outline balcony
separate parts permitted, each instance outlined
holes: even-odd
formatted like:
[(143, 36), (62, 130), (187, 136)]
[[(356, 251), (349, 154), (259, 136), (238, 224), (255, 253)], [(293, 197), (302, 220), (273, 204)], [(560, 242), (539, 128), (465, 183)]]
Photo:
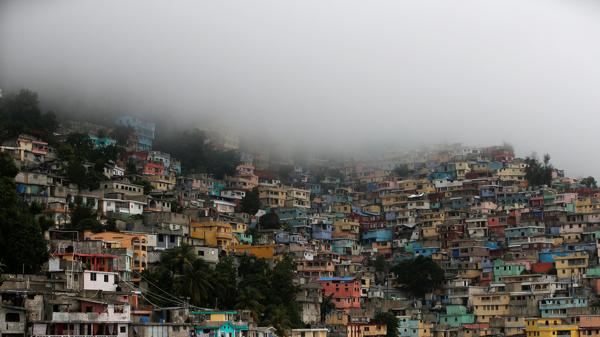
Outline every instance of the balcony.
[(61, 312), (52, 312), (52, 322), (67, 322), (71, 323), (76, 322), (100, 322), (104, 323), (111, 322), (122, 322), (126, 323), (131, 321), (129, 312), (119, 313), (111, 313), (109, 312), (99, 313)]
[(14, 333), (23, 333), (25, 330), (25, 323), (21, 322), (7, 322), (1, 325), (5, 328), (4, 329), (0, 329), (3, 333), (7, 334)]

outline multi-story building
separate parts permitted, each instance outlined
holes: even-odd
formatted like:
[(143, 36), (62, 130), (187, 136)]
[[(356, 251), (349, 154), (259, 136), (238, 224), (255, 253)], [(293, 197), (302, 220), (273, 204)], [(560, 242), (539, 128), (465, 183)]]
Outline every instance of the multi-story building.
[(352, 277), (324, 277), (317, 279), (323, 288), (324, 296), (332, 296), (332, 301), (336, 309), (343, 310), (347, 310), (355, 308), (360, 308), (361, 304), (360, 300), (361, 296), (361, 290), (360, 281)]

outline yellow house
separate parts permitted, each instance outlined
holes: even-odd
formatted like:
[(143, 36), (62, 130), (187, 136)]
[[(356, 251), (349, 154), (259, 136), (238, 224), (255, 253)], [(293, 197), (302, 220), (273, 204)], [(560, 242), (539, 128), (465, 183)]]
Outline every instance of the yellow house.
[(394, 193), (390, 193), (385, 195), (380, 196), (381, 201), (381, 205), (382, 205), (385, 211), (389, 211), (392, 206), (397, 205), (406, 204), (407, 202), (407, 194)]
[(341, 220), (335, 221), (333, 225), (334, 232), (342, 233), (349, 233), (358, 235), (360, 230), (360, 223), (358, 222), (347, 219), (343, 219)]
[(472, 294), (472, 301), (477, 323), (490, 323), (490, 318), (500, 316), (507, 316), (509, 313), (509, 306), (510, 298), (509, 294), (497, 293), (486, 293), (482, 294)]
[(509, 164), (505, 167), (500, 169), (497, 173), (499, 180), (504, 181), (516, 181), (520, 182), (525, 181), (526, 169), (527, 165), (523, 163)]
[(401, 191), (415, 191), (417, 188), (418, 182), (415, 180), (401, 180), (403, 181), (398, 181), (398, 186)]
[(592, 202), (592, 198), (590, 197), (584, 197), (580, 196), (575, 200), (575, 204), (576, 212), (579, 213), (591, 213), (593, 209)]
[(425, 193), (423, 194), (435, 193), (436, 191), (435, 185), (430, 181), (426, 179), (422, 179), (417, 181), (416, 190), (417, 193)]
[(328, 325), (340, 325), (346, 326), (349, 322), (349, 316), (347, 312), (340, 310), (334, 310), (332, 311), (326, 315), (325, 320), (325, 324)]
[(378, 214), (382, 213), (381, 212), (381, 206), (377, 204), (372, 204), (364, 206), (363, 205), (362, 209), (364, 212), (368, 212)]
[(310, 208), (310, 191), (303, 189), (291, 187), (286, 189), (286, 207), (291, 207)]
[(526, 324), (525, 329), (527, 337), (579, 337), (578, 325), (564, 324), (561, 319), (551, 318), (530, 318), (526, 320)]
[(328, 329), (324, 328), (306, 328), (302, 329), (291, 329), (289, 333), (287, 335), (290, 337), (327, 337)]
[(242, 221), (231, 221), (230, 224), (232, 228), (232, 232), (235, 233), (241, 234), (245, 234), (247, 230), (247, 224)]
[(259, 193), (259, 199), (262, 206), (271, 208), (284, 207), (286, 201), (287, 195), (286, 191), (283, 187), (279, 186), (274, 186), (262, 185), (258, 187)]
[(421, 222), (422, 226), (429, 226), (440, 225), (444, 223), (445, 218), (445, 214), (444, 212), (434, 211), (425, 211), (421, 213), (419, 213), (419, 221)]
[(132, 233), (110, 232), (93, 233), (88, 231), (84, 233), (84, 239), (104, 241), (106, 248), (125, 248), (133, 252), (133, 264), (131, 268), (134, 273), (132, 280), (138, 282), (141, 278), (141, 274), (145, 269), (147, 265), (148, 257), (147, 249), (148, 239), (146, 234)]
[(587, 270), (589, 258), (588, 253), (584, 251), (578, 251), (566, 256), (554, 256), (555, 263), (555, 267), (557, 271), (557, 278), (562, 279), (569, 279), (573, 276), (583, 276)]
[(234, 253), (243, 255), (244, 254), (250, 255), (259, 258), (269, 259), (273, 259), (277, 258), (276, 254), (276, 250), (277, 244), (267, 244), (265, 245), (235, 245), (234, 249)]
[(152, 186), (154, 190), (164, 191), (168, 191), (174, 188), (175, 184), (176, 184), (176, 180), (175, 176), (157, 176), (153, 175), (151, 176), (147, 176), (146, 178), (150, 183)]
[(351, 204), (347, 203), (337, 203), (332, 206), (332, 211), (335, 213), (351, 214), (352, 210)]
[(228, 252), (233, 250), (235, 239), (233, 233), (231, 224), (220, 221), (207, 221), (205, 222), (192, 222), (190, 225), (190, 237), (193, 238), (203, 240), (204, 244), (209, 247), (218, 248)]
[(368, 337), (385, 336), (387, 333), (387, 327), (385, 324), (367, 323), (348, 323), (346, 326), (347, 330), (346, 337)]
[(456, 162), (455, 165), (456, 174), (458, 179), (462, 180), (465, 179), (466, 174), (470, 172), (471, 170), (470, 166), (468, 162)]
[(437, 224), (434, 223), (427, 226), (423, 225), (422, 230), (422, 234), (423, 238), (428, 239), (437, 238), (439, 233), (438, 232), (437, 228)]

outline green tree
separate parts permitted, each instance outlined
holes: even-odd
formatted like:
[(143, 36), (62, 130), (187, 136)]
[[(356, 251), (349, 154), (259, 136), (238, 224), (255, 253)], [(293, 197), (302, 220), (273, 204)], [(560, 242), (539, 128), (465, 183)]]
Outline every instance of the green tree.
[(138, 174), (138, 170), (136, 165), (134, 161), (132, 160), (128, 160), (126, 164), (126, 172), (124, 172), (128, 175), (131, 175)]
[(221, 258), (215, 269), (213, 280), (213, 284), (214, 292), (217, 296), (219, 305), (225, 308), (230, 308), (235, 306), (239, 294), (237, 284), (237, 271), (234, 263), (234, 259), (230, 256)]
[(401, 164), (397, 166), (396, 166), (393, 171), (395, 175), (399, 178), (405, 178), (409, 176), (411, 171), (409, 169), (407, 164)]
[(24, 89), (15, 94), (9, 94), (0, 99), (0, 140), (11, 138), (23, 133), (35, 136), (49, 142), (54, 142), (54, 133), (58, 127), (58, 122), (54, 112), (42, 113), (40, 107), (37, 93)]
[(226, 175), (235, 175), (236, 168), (240, 161), (240, 157), (238, 151), (222, 151), (215, 148), (203, 132), (199, 130), (192, 130), (175, 134), (158, 137), (155, 145), (156, 149), (169, 153), (174, 157), (180, 160), (185, 173), (206, 173), (213, 174), (216, 178), (221, 179)]
[(531, 186), (538, 186), (545, 185), (550, 186), (552, 182), (552, 175), (553, 167), (550, 163), (550, 154), (545, 154), (542, 162), (540, 163), (534, 155), (530, 156), (525, 159), (525, 163), (527, 164), (525, 177), (530, 187)]
[(259, 228), (262, 230), (274, 229), (278, 229), (281, 228), (281, 224), (279, 220), (279, 216), (272, 210), (270, 212), (265, 214), (259, 218)]
[(387, 273), (389, 270), (390, 266), (384, 255), (378, 254), (380, 255), (377, 255), (375, 260), (373, 264), (376, 272)]
[(71, 212), (71, 219), (70, 228), (83, 232), (85, 230), (91, 230), (100, 226), (102, 226), (98, 220), (98, 216), (92, 207), (78, 203), (73, 208)]
[(143, 186), (143, 190), (146, 195), (153, 191), (154, 187), (152, 185), (148, 180), (144, 179), (136, 179), (135, 181), (134, 179), (134, 184), (140, 185)]
[(105, 164), (114, 163), (123, 149), (117, 146), (95, 147), (87, 134), (79, 133), (70, 133), (67, 137), (64, 143), (61, 143), (58, 148), (58, 157), (63, 162), (63, 166), (66, 177), (72, 182), (78, 185), (79, 189), (97, 189), (101, 181), (105, 180), (104, 171)]
[(134, 133), (134, 129), (128, 126), (126, 126), (118, 125), (113, 131), (111, 135), (117, 142), (118, 145), (123, 147), (127, 146), (128, 141), (130, 138)]
[[(153, 301), (166, 305), (181, 304), (181, 298), (189, 298), (192, 305), (199, 306), (215, 306), (214, 287), (213, 283), (215, 275), (211, 269), (204, 261), (197, 258), (192, 247), (187, 245), (182, 246), (166, 250), (161, 254), (160, 263), (157, 267), (150, 269), (142, 275), (149, 282), (150, 295)], [(173, 295), (168, 296), (162, 295), (166, 292)]]
[(327, 315), (335, 310), (335, 306), (333, 302), (333, 295), (328, 295), (330, 296), (324, 296), (320, 305), (321, 322), (324, 323), (327, 316)]
[(297, 327), (291, 320), (289, 316), (288, 311), (285, 305), (270, 305), (267, 310), (266, 318), (264, 323), (270, 324), (276, 329), (279, 336), (288, 337), (287, 332), (292, 328)]
[(387, 332), (386, 337), (398, 337), (398, 319), (393, 313), (389, 312), (379, 312), (373, 317), (373, 322), (380, 324), (385, 324), (387, 328)]
[(439, 265), (430, 258), (421, 256), (417, 256), (416, 258), (402, 261), (393, 268), (393, 272), (395, 275), (398, 283), (407, 291), (415, 297), (419, 298), (423, 298), (425, 294), (429, 293), (441, 286), (444, 280), (444, 271)]
[(246, 196), (242, 199), (241, 204), (241, 210), (246, 213), (253, 215), (255, 215), (260, 208), (259, 192), (257, 186), (250, 191), (246, 192)]
[(47, 260), (48, 255), (47, 244), (43, 237), (42, 231), (38, 223), (31, 213), (29, 206), (22, 201), (17, 195), (14, 180), (14, 176), (17, 170), (11, 157), (5, 153), (0, 153), (0, 262), (6, 266), (6, 271), (12, 273), (19, 273), (23, 271), (30, 273), (39, 271), (40, 266)]
[(235, 309), (249, 310), (254, 320), (258, 322), (263, 313), (265, 309), (264, 303), (265, 299), (264, 295), (258, 290), (252, 287), (245, 287), (240, 290), (239, 296), (235, 305)]
[(14, 178), (17, 174), (19, 171), (15, 164), (14, 165), (14, 161), (12, 157), (6, 153), (0, 153), (0, 177), (5, 178)]
[(204, 261), (199, 259), (195, 259), (190, 266), (186, 266), (183, 275), (176, 275), (175, 281), (176, 287), (181, 295), (190, 298), (192, 304), (198, 306), (204, 306), (212, 304), (211, 302), (213, 287), (211, 283), (212, 271)]
[(278, 176), (281, 181), (287, 184), (291, 183), (292, 178), (292, 174), (294, 169), (294, 167), (290, 165), (283, 165), (279, 167), (278, 172)]
[(580, 183), (585, 186), (591, 188), (595, 188), (597, 187), (597, 183), (594, 177), (590, 176), (587, 177), (582, 179), (581, 179)]
[(179, 275), (183, 275), (187, 269), (191, 268), (192, 265), (197, 258), (194, 252), (193, 247), (185, 244), (165, 251), (161, 254), (160, 262), (161, 260), (161, 265), (174, 273)]
[(149, 268), (145, 269), (142, 275), (142, 279), (147, 281), (147, 292), (145, 293), (150, 300), (155, 304), (162, 307), (176, 306), (180, 305), (180, 299), (172, 297), (176, 295), (169, 296), (165, 294), (177, 294), (177, 290), (175, 288), (174, 274), (166, 268), (160, 266), (155, 268)]

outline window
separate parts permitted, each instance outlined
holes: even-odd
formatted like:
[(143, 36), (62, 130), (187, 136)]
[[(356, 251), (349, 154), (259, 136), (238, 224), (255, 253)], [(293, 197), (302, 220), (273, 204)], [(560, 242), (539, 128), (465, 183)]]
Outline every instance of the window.
[(175, 236), (173, 235), (172, 234), (169, 238), (169, 242), (171, 243), (175, 243)]
[(12, 313), (8, 312), (10, 313), (6, 313), (5, 317), (5, 321), (8, 322), (20, 322), (20, 317), (19, 313)]
[(91, 273), (90, 278), (91, 281), (96, 281), (97, 277), (97, 274), (95, 273)]
[(159, 234), (158, 237), (158, 241), (160, 242), (164, 242), (164, 236), (163, 234)]
[(104, 275), (104, 282), (109, 282), (109, 275)]
[(127, 327), (125, 326), (120, 326), (120, 333), (125, 333), (127, 331)]

